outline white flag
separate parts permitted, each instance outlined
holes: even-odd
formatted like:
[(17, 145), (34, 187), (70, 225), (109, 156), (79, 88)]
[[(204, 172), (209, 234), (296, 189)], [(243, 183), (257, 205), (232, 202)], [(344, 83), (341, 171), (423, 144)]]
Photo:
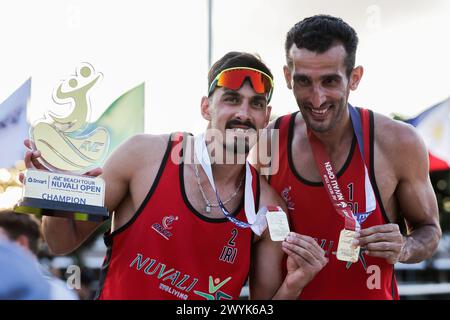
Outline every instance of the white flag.
[(0, 105), (0, 168), (9, 168), (14, 166), (16, 161), (23, 159), (25, 151), (23, 140), (28, 137), (29, 126), (26, 117), (28, 103), (30, 99), (31, 89), (31, 78), (30, 78)]

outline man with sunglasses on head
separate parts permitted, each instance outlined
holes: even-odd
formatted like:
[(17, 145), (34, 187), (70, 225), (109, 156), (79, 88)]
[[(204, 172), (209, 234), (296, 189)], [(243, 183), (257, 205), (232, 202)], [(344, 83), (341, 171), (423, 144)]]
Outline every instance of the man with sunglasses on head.
[[(283, 243), (272, 241), (264, 227), (265, 217), (257, 212), (260, 207), (275, 211), (286, 209), (281, 199), (245, 160), (259, 130), (268, 124), (271, 108), (268, 104), (273, 90), (272, 74), (265, 64), (253, 55), (231, 51), (214, 64), (208, 75), (209, 93), (201, 101), (201, 115), (209, 122), (205, 134), (195, 137), (179, 133), (168, 135), (138, 135), (131, 138), (114, 152), (107, 161), (101, 174), (106, 186), (106, 206), (112, 214), (111, 230), (104, 235), (108, 250), (103, 269), (98, 299), (237, 299), (246, 280), (250, 275), (250, 297), (258, 299), (287, 299), (297, 297), (303, 288), (327, 262), (322, 249), (311, 237), (291, 233)], [(59, 254), (69, 253), (82, 244), (100, 224), (43, 216), (43, 232), (52, 251)], [(25, 159), (27, 167), (43, 168), (37, 163), (38, 152), (28, 151)], [(287, 273), (283, 275), (282, 264), (286, 265)], [(101, 170), (94, 170), (90, 175), (98, 175)], [(282, 259), (286, 252), (288, 261)]]
[[(326, 252), (329, 262), (301, 293), (299, 299), (399, 299), (394, 274), (394, 263), (415, 263), (431, 257), (436, 250), (441, 234), (436, 199), (429, 179), (427, 150), (422, 140), (412, 127), (371, 111), (351, 106), (348, 102), (350, 90), (356, 90), (363, 74), (363, 67), (354, 65), (358, 38), (353, 28), (339, 18), (325, 15), (318, 15), (301, 20), (288, 32), (285, 45), (287, 65), (283, 68), (287, 86), (293, 93), (300, 111), (281, 117), (268, 126), (279, 130), (279, 147), (276, 154), (272, 154), (272, 161), (277, 162), (278, 171), (269, 176), (270, 183), (288, 204), (293, 231), (314, 237)], [(408, 235), (401, 235), (399, 224), (405, 221)]]

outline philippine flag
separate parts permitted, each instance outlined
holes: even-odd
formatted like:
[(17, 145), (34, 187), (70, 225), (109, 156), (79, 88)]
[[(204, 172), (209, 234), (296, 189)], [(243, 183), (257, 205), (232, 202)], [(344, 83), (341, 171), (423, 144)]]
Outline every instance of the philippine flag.
[(428, 148), (430, 161), (430, 171), (446, 170), (450, 170), (450, 97), (448, 99), (426, 110), (413, 119), (406, 120), (406, 122), (412, 124), (422, 136)]

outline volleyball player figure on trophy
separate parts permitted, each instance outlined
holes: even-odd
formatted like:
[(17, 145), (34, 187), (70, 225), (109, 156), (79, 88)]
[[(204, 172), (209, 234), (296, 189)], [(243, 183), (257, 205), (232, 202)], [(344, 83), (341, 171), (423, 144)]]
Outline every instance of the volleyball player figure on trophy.
[(33, 124), (30, 130), (30, 139), (32, 148), (41, 152), (40, 162), (48, 171), (43, 170), (29, 169), (25, 174), (22, 198), (15, 208), (17, 212), (31, 213), (74, 218), (80, 220), (100, 221), (108, 218), (108, 210), (104, 206), (104, 197), (105, 187), (103, 179), (81, 175), (84, 173), (102, 164), (108, 152), (109, 140), (109, 132), (104, 128), (98, 127), (90, 131), (87, 130), (90, 111), (89, 91), (102, 77), (102, 73), (96, 73), (91, 65), (87, 63), (82, 63), (78, 67), (75, 75), (64, 81), (57, 87), (53, 94), (53, 100), (58, 104), (63, 105), (72, 104), (72, 110), (68, 116), (60, 116), (48, 111), (47, 116)]

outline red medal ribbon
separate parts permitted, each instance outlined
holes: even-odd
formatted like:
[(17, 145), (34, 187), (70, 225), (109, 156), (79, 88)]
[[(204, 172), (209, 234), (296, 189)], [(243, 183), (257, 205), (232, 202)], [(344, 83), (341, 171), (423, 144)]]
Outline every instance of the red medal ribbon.
[(322, 142), (308, 129), (307, 134), (315, 161), (317, 167), (321, 176), (322, 181), (332, 204), (335, 209), (336, 213), (345, 218), (345, 229), (353, 231), (359, 228), (359, 224), (355, 218), (351, 209), (347, 203), (339, 186), (337, 176), (333, 168), (327, 152)]

